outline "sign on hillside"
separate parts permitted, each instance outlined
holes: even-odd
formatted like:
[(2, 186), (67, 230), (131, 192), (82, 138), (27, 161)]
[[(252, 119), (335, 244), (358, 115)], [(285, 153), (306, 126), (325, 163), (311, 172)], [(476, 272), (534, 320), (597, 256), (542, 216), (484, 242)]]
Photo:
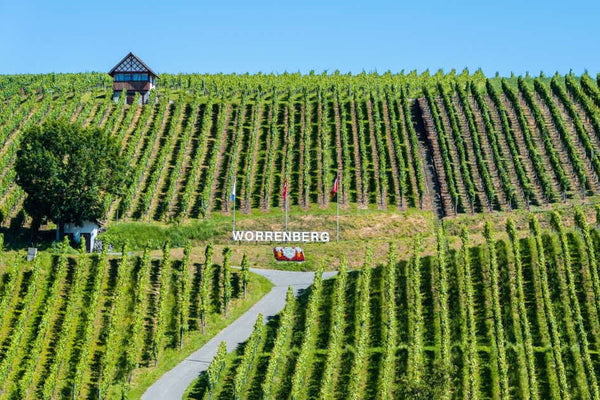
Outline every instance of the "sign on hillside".
[(259, 242), (300, 242), (304, 243), (311, 242), (318, 242), (325, 243), (330, 241), (330, 236), (329, 232), (316, 232), (302, 231), (304, 232), (297, 231), (293, 232), (273, 231), (232, 231), (232, 237), (234, 241)]

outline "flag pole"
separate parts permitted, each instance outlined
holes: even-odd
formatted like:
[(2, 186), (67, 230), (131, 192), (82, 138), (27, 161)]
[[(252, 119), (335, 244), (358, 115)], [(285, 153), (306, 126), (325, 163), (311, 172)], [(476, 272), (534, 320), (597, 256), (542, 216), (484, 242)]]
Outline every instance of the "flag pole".
[(236, 186), (236, 178), (234, 178), (233, 188), (232, 192), (231, 199), (233, 203), (233, 217), (232, 228), (232, 232), (235, 232), (236, 216), (236, 192), (235, 194)]
[(286, 195), (284, 202), (285, 212), (285, 232), (289, 231), (288, 230), (288, 199)]

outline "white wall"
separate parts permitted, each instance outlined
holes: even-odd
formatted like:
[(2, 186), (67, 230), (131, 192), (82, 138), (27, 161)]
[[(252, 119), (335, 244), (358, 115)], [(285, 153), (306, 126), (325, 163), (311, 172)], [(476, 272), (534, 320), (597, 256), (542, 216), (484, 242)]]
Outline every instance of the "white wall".
[(84, 221), (81, 227), (74, 224), (69, 223), (64, 225), (64, 233), (73, 235), (75, 242), (80, 243), (81, 234), (86, 233), (90, 234), (91, 238), (90, 244), (90, 249), (94, 249), (94, 243), (98, 233), (99, 226), (95, 223), (91, 221)]

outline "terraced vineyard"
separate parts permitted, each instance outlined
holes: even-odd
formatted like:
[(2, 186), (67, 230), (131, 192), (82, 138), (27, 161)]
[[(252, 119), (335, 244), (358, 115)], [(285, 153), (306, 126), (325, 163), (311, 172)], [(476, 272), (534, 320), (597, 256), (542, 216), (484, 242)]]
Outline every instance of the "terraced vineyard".
[(166, 247), (162, 260), (152, 259), (147, 252), (141, 257), (126, 256), (109, 260), (105, 254), (73, 257), (64, 252), (52, 258), (51, 262), (20, 263), (1, 269), (0, 283), (0, 395), (4, 398), (40, 399), (44, 398), (120, 398), (128, 392), (140, 371), (147, 373), (168, 354), (173, 359), (173, 353), (203, 333), (243, 304), (241, 298), (248, 292), (257, 291), (254, 301), (262, 296), (254, 279), (249, 280), (247, 269), (234, 273), (230, 271), (230, 254), (226, 254), (222, 265), (212, 264), (212, 247), (208, 246), (204, 264), (192, 263), (188, 247), (182, 260), (172, 260)]
[(520, 208), (597, 194), (600, 189), (600, 91), (596, 82), (588, 76), (488, 79), (480, 73), (467, 74), (350, 75), (163, 75), (150, 106), (132, 106), (111, 101), (110, 80), (102, 74), (0, 76), (0, 166), (0, 221), (7, 222), (10, 216), (17, 225), (25, 216), (19, 214), (24, 195), (14, 183), (13, 163), (21, 131), (50, 118), (65, 117), (86, 125), (97, 125), (109, 131), (121, 140), (125, 157), (130, 161), (132, 183), (123, 197), (107, 204), (107, 219), (181, 221), (231, 209), (229, 194), (234, 178), (237, 182), (239, 207), (244, 212), (282, 207), (282, 182), (288, 182), (290, 204), (304, 207), (315, 205), (326, 207), (331, 200), (328, 194), (336, 174), (341, 176), (340, 201), (344, 206), (406, 209), (412, 207), (437, 210), (441, 216), (459, 213)]
[(228, 357), (223, 347), (190, 392), (192, 398), (235, 399), (299, 399), (480, 398), (583, 399), (600, 398), (598, 382), (600, 378), (600, 339), (598, 258), (600, 254), (600, 231), (589, 226), (582, 211), (575, 212), (575, 228), (566, 228), (558, 212), (551, 213), (551, 230), (542, 231), (536, 218), (531, 216), (529, 237), (517, 237), (515, 224), (511, 219), (506, 225), (509, 240), (495, 240), (489, 224), (485, 228), (485, 244), (470, 248), (467, 232), (461, 234), (462, 246), (450, 251), (443, 230), (439, 230), (437, 255), (420, 258), (418, 242), (409, 260), (398, 261), (394, 249), (390, 249), (387, 264), (373, 269), (369, 254), (362, 269), (349, 272), (343, 267), (336, 278), (323, 281), (318, 273), (311, 289), (297, 300), (290, 293), (285, 309), (265, 327), (261, 317), (248, 341)]
[[(24, 194), (16, 185), (13, 167), (22, 131), (47, 119), (62, 118), (106, 129), (120, 141), (132, 181), (121, 198), (107, 199), (105, 220), (184, 222), (231, 210), (230, 190), (236, 181), (237, 209), (245, 213), (283, 208), (282, 189), (286, 181), (291, 205), (299, 209), (328, 208), (333, 180), (339, 175), (338, 198), (345, 209), (433, 210), (439, 217), (529, 208), (569, 200), (572, 204), (600, 194), (600, 83), (588, 75), (493, 78), (467, 72), (446, 74), (274, 75), (162, 75), (148, 106), (112, 102), (111, 82), (105, 73), (0, 76), (0, 225), (10, 225), (9, 234), (30, 221), (22, 210)], [(439, 230), (436, 256), (422, 258), (418, 238), (411, 259), (399, 261), (391, 249), (388, 264), (374, 269), (369, 255), (361, 271), (342, 271), (334, 281), (317, 280), (308, 293), (296, 301), (291, 295), (284, 311), (266, 327), (259, 323), (249, 341), (231, 357), (222, 349), (194, 389), (194, 395), (215, 398), (467, 398), (600, 398), (600, 278), (598, 274), (600, 231), (587, 225), (586, 216), (577, 210), (574, 229), (565, 227), (556, 212), (545, 232), (533, 218), (529, 237), (519, 239), (514, 222), (507, 225), (508, 240), (495, 241), (487, 224), (484, 245), (470, 248), (467, 233), (456, 239)], [(187, 250), (183, 260), (151, 260), (149, 255), (110, 260), (104, 255), (70, 257), (64, 252), (45, 254), (47, 265), (17, 264), (0, 267), (0, 396), (8, 398), (115, 398), (127, 393), (141, 371), (148, 371), (206, 328), (221, 322), (241, 304), (243, 278), (229, 270), (230, 253), (224, 255), (224, 266), (213, 268), (210, 251), (204, 264), (192, 263)], [(477, 220), (469, 215), (455, 224)]]
[(485, 90), (480, 90), (473, 81), (463, 85), (455, 82), (439, 83), (434, 90), (425, 89), (425, 96), (417, 100), (418, 107), (422, 111), (429, 140), (434, 151), (434, 163), (440, 185), (440, 196), (445, 215), (450, 215), (459, 212), (480, 212), (493, 209), (506, 210), (544, 204), (599, 193), (600, 161), (598, 154), (600, 135), (597, 112), (592, 105), (600, 92), (588, 76), (578, 79), (572, 76), (560, 77), (556, 76), (549, 80), (540, 78), (526, 80), (522, 78), (485, 82)]

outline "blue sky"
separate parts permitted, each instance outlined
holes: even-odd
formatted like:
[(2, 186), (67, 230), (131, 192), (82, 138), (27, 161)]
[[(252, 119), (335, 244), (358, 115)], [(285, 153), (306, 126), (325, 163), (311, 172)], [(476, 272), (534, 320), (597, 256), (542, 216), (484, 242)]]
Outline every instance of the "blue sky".
[(600, 71), (600, 2), (596, 1), (462, 1), (351, 1), (204, 1), (70, 0), (60, 1), (0, 0), (0, 74), (63, 72), (109, 71), (127, 52), (132, 51), (159, 73), (248, 73), (317, 72), (338, 70), (342, 72), (431, 71), (469, 68), (472, 72), (480, 67), (487, 75), (531, 72), (536, 75), (543, 70), (546, 74), (589, 71), (594, 74)]

